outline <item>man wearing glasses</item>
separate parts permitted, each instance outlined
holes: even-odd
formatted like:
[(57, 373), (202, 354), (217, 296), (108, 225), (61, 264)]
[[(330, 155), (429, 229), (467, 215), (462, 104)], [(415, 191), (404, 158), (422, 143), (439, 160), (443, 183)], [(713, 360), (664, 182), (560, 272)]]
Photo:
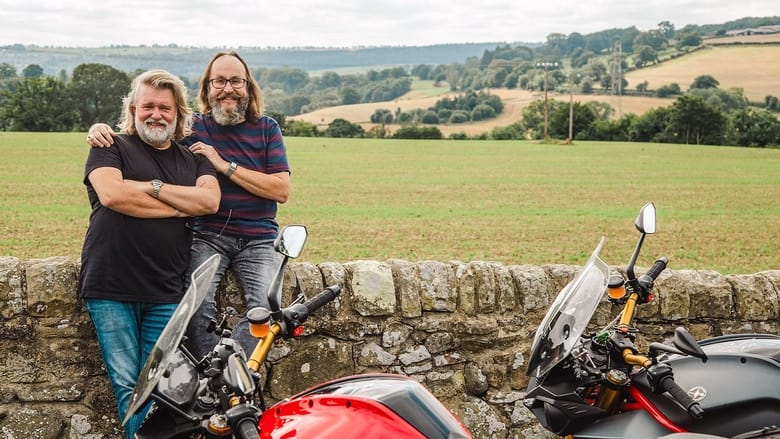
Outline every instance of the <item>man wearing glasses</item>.
[[(243, 58), (237, 52), (219, 52), (210, 60), (200, 81), (198, 98), (200, 113), (193, 116), (192, 136), (188, 139), (192, 153), (207, 157), (217, 171), (222, 196), (218, 213), (193, 218), (191, 224), (195, 232), (191, 254), (190, 272), (216, 252), (221, 255), (221, 264), (203, 303), (191, 322), (188, 334), (190, 347), (199, 359), (217, 344), (218, 336), (204, 331), (210, 322), (217, 318), (216, 291), (227, 269), (232, 269), (245, 295), (247, 310), (257, 306), (268, 307), (266, 293), (280, 259), (272, 246), (278, 232), (276, 217), (278, 204), (288, 201), (290, 187), (290, 171), (280, 127), (275, 120), (262, 114), (264, 109), (261, 91)], [(258, 341), (248, 333), (248, 323), (244, 315), (233, 330), (232, 335), (248, 353), (252, 351)], [(112, 142), (113, 131), (105, 124), (97, 124), (90, 127), (91, 146), (109, 146)]]

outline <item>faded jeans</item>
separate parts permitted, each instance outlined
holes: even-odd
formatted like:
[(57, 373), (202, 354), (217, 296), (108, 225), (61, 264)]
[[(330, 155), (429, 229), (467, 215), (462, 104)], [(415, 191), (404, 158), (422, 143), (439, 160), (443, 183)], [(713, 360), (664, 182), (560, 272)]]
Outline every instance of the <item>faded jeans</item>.
[[(178, 304), (157, 304), (96, 299), (85, 299), (85, 304), (96, 329), (97, 337), (103, 359), (114, 393), (120, 421), (124, 421), (137, 379), (151, 351)], [(150, 404), (148, 404), (130, 418), (125, 426), (126, 437), (131, 438), (140, 427)]]
[[(268, 308), (268, 290), (275, 274), (281, 263), (281, 257), (273, 247), (274, 239), (249, 240), (206, 232), (195, 232), (191, 253), (190, 273), (215, 253), (221, 255), (220, 265), (208, 290), (202, 304), (193, 317), (187, 331), (188, 340), (187, 344), (196, 358), (200, 359), (215, 347), (220, 338), (212, 332), (205, 332), (212, 320), (218, 320), (217, 315), (216, 291), (228, 268), (233, 271), (244, 294), (247, 310), (260, 306)], [(248, 355), (252, 352), (258, 340), (249, 334), (248, 323), (245, 312), (232, 330), (231, 338), (239, 342)], [(188, 273), (187, 282), (191, 282)]]

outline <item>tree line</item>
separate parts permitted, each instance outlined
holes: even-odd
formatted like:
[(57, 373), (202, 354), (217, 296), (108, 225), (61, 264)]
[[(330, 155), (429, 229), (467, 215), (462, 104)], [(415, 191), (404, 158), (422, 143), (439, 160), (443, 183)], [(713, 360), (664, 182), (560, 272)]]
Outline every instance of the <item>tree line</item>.
[[(679, 141), (683, 143), (724, 143), (757, 146), (778, 144), (774, 131), (779, 99), (770, 95), (760, 102), (748, 102), (739, 90), (719, 90), (716, 78), (703, 74), (684, 93), (679, 84), (666, 84), (650, 91), (646, 83), (636, 85), (635, 90), (626, 90), (625, 72), (684, 54), (699, 47), (705, 34), (721, 34), (738, 26), (750, 27), (780, 23), (780, 16), (730, 22), (716, 28), (691, 26), (678, 30), (668, 21), (659, 22), (657, 29), (640, 31), (634, 27), (607, 30), (586, 35), (551, 33), (543, 45), (532, 47), (521, 44), (498, 45), (460, 63), (431, 65), (420, 64), (407, 68), (400, 66), (354, 74), (330, 72), (314, 75), (295, 67), (256, 68), (252, 72), (263, 90), (268, 112), (282, 122), (287, 135), (389, 136), (386, 124), (394, 123), (403, 125), (394, 135), (436, 137), (435, 125), (463, 123), (495, 117), (504, 109), (501, 100), (489, 93), (490, 88), (498, 88), (614, 94), (617, 87), (620, 93), (679, 98), (673, 106), (643, 115), (627, 115), (615, 120), (608, 105), (595, 103), (570, 105), (552, 100), (542, 109), (538, 101), (528, 107), (520, 121), (477, 137), (482, 138), (540, 138), (546, 132), (555, 137), (567, 138), (570, 125), (574, 139), (658, 141)], [(124, 72), (108, 65), (90, 63), (78, 65), (71, 74), (63, 70), (56, 77), (43, 75), (42, 67), (31, 63), (19, 75), (12, 65), (0, 62), (0, 129), (19, 131), (83, 131), (95, 121), (117, 122), (120, 113), (121, 99), (128, 90), (131, 79), (141, 71)], [(367, 133), (351, 121), (339, 120), (322, 132), (300, 121), (285, 122), (287, 117), (331, 106), (390, 101), (409, 92), (414, 79), (433, 81), (461, 94), (458, 98), (444, 98), (431, 107), (402, 112), (388, 108), (377, 110), (370, 119), (379, 125)], [(689, 112), (694, 108), (711, 116), (697, 121)], [(196, 80), (182, 78), (190, 90), (197, 90)], [(539, 126), (545, 112), (549, 115), (547, 127)], [(697, 128), (682, 120), (696, 120)]]
[[(521, 119), (508, 126), (494, 128), (489, 132), (470, 137), (464, 133), (450, 134), (449, 139), (483, 139), (506, 140), (544, 139), (545, 122), (550, 139), (621, 141), (721, 145), (760, 147), (780, 145), (780, 121), (777, 116), (777, 98), (767, 96), (767, 107), (774, 107), (775, 111), (753, 108), (739, 90), (721, 90), (716, 87), (717, 80), (709, 75), (701, 75), (691, 85), (688, 91), (678, 97), (670, 106), (651, 109), (642, 115), (628, 114), (614, 119), (614, 108), (605, 102), (566, 102), (554, 99), (534, 101), (523, 110)], [(285, 122), (285, 129), (289, 135), (348, 137), (381, 137), (443, 139), (443, 135), (437, 127), (425, 122), (406, 124), (391, 134), (384, 124), (388, 120), (393, 120), (389, 110), (378, 109), (371, 120), (380, 124), (366, 132), (360, 125), (341, 119), (334, 120), (323, 133), (312, 124), (301, 121)]]
[[(28, 65), (19, 75), (9, 63), (0, 63), (0, 130), (11, 131), (83, 131), (97, 121), (116, 124), (120, 118), (122, 98), (129, 92), (131, 80), (142, 71), (125, 72), (108, 65), (93, 63), (80, 64), (69, 74), (63, 70), (56, 77), (43, 74), (43, 68), (35, 64)], [(401, 66), (378, 70), (370, 70), (364, 74), (342, 75), (330, 72), (314, 77), (301, 70), (282, 67), (273, 69), (263, 68), (253, 69), (252, 74), (261, 86), (268, 111), (276, 115), (294, 115), (330, 106), (393, 100), (411, 91), (412, 78)], [(181, 77), (190, 92), (189, 101), (195, 107), (198, 82)]]

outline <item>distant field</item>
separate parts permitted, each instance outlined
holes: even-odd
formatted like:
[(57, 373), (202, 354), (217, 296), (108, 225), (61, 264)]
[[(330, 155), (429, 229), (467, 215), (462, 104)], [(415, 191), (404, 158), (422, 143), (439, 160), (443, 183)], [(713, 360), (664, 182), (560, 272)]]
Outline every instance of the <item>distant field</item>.
[[(673, 269), (710, 269), (725, 273), (751, 273), (780, 267), (780, 150), (676, 145), (588, 142), (562, 145), (501, 141), (421, 141), (312, 138), (287, 138), (292, 174), (292, 199), (280, 208), (281, 224), (300, 223), (308, 226), (311, 236), (301, 260), (310, 262), (400, 259), (409, 260), (486, 260), (512, 264), (582, 264), (602, 235), (608, 238), (603, 254), (608, 264), (625, 265), (638, 238), (632, 224), (639, 207), (651, 199), (658, 207), (658, 234), (648, 238), (639, 266), (649, 266), (655, 256), (668, 255)], [(89, 214), (85, 190), (81, 182), (85, 157), (84, 133), (0, 133), (0, 254), (27, 259), (62, 255), (78, 259)]]
[(627, 73), (626, 78), (629, 83), (629, 88), (635, 88), (638, 83), (648, 81), (649, 89), (655, 89), (673, 83), (678, 83), (682, 89), (686, 90), (697, 76), (704, 74), (712, 75), (720, 84), (720, 89), (742, 88), (746, 97), (753, 101), (763, 101), (766, 95), (780, 96), (780, 82), (777, 77), (780, 72), (780, 45), (743, 45), (741, 46), (712, 46), (665, 63)]
[[(387, 109), (394, 112), (398, 107), (403, 111), (432, 107), (438, 100), (460, 94), (447, 91), (436, 96), (421, 96), (419, 92), (413, 91), (395, 101), (338, 106), (325, 108), (290, 118), (307, 121), (316, 125), (323, 130), (336, 118), (342, 118), (362, 125), (366, 130), (375, 125), (369, 122), (371, 115), (378, 109)], [(500, 96), (504, 104), (504, 110), (497, 118), (473, 123), (450, 125), (437, 125), (445, 137), (453, 133), (465, 133), (469, 135), (476, 135), (491, 131), (494, 127), (507, 126), (521, 119), (523, 109), (533, 101), (543, 99), (543, 93), (512, 89), (491, 89), (490, 93)], [(621, 109), (623, 114), (630, 113), (641, 114), (651, 108), (669, 105), (675, 100), (629, 96), (618, 97), (594, 95), (574, 95), (573, 99), (578, 102), (602, 101), (611, 104), (616, 110)], [(568, 102), (570, 95), (550, 93), (547, 98)], [(392, 130), (398, 129), (399, 125), (391, 124), (387, 126)]]
[(773, 43), (780, 43), (780, 33), (773, 33), (775, 34), (757, 35), (745, 35), (725, 37), (708, 38), (704, 40), (704, 44), (712, 45), (742, 43), (742, 44)]

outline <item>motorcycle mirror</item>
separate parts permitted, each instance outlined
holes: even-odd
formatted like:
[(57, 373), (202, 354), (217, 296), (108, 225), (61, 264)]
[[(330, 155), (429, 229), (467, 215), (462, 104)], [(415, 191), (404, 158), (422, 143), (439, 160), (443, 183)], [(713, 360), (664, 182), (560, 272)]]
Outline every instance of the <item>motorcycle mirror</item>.
[(684, 352), (672, 347), (656, 342), (650, 344), (648, 351), (650, 357), (656, 357), (658, 352), (664, 352), (676, 354), (680, 355), (684, 355)]
[(656, 230), (656, 210), (653, 202), (649, 202), (641, 208), (638, 216), (635, 221), (635, 226), (641, 233), (648, 234), (654, 234)]
[(283, 255), (292, 258), (296, 258), (300, 256), (307, 238), (307, 230), (305, 226), (301, 225), (288, 225), (283, 228), (279, 234), (274, 244), (277, 251)]
[(693, 336), (683, 327), (678, 327), (675, 331), (673, 342), (674, 346), (685, 354), (707, 361), (707, 356)]
[(233, 353), (228, 357), (226, 366), (223, 373), (223, 378), (225, 382), (230, 388), (235, 390), (244, 395), (248, 395), (254, 392), (255, 388), (255, 385), (250, 372), (245, 362), (238, 353)]
[(627, 275), (629, 281), (634, 281), (636, 278), (634, 271), (634, 267), (638, 257), (643, 242), (646, 235), (655, 233), (656, 229), (656, 210), (653, 202), (649, 202), (642, 207), (635, 221), (635, 226), (641, 234), (639, 240), (626, 269)]
[(307, 230), (305, 226), (301, 225), (287, 225), (281, 229), (274, 243), (274, 249), (284, 256), (277, 270), (267, 293), (271, 315), (276, 320), (281, 319), (281, 289), (284, 270), (289, 258), (297, 258), (301, 253), (307, 238)]

